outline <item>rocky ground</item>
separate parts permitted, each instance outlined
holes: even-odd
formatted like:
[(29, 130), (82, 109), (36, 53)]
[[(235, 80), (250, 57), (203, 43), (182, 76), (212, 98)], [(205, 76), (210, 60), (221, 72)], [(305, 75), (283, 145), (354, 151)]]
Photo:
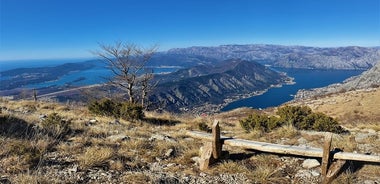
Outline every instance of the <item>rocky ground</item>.
[[(207, 171), (199, 171), (199, 150), (202, 145), (202, 141), (186, 136), (186, 131), (198, 129), (198, 123), (203, 122), (209, 125), (215, 118), (221, 120), (222, 131), (224, 135), (260, 141), (291, 145), (319, 147), (323, 144), (324, 133), (318, 132), (300, 131), (287, 127), (282, 128), (271, 133), (259, 134), (257, 132), (245, 133), (238, 123), (240, 116), (252, 112), (248, 110), (237, 110), (212, 116), (199, 116), (146, 113), (146, 120), (139, 122), (131, 122), (105, 117), (95, 116), (89, 113), (86, 108), (76, 106), (42, 102), (20, 101), (9, 101), (3, 100), (1, 104), (1, 117), (6, 117), (10, 115), (18, 118), (11, 121), (2, 118), (0, 124), (0, 142), (3, 146), (0, 152), (0, 183), (321, 183), (321, 159), (276, 155), (244, 150), (234, 147), (224, 146), (224, 150), (230, 151), (230, 157), (215, 164)], [(334, 135), (333, 145), (349, 152), (367, 153), (380, 155), (380, 129), (373, 128), (357, 129), (346, 135)], [(380, 183), (380, 165), (357, 163), (350, 162), (334, 183), (364, 183), (371, 184)], [(36, 129), (43, 128), (40, 122), (52, 113), (56, 112), (65, 119), (70, 121), (70, 132), (63, 137), (52, 136)], [(37, 160), (28, 159), (36, 152), (40, 153)], [(24, 128), (25, 131), (16, 131), (13, 127)], [(33, 132), (37, 134), (30, 135)]]

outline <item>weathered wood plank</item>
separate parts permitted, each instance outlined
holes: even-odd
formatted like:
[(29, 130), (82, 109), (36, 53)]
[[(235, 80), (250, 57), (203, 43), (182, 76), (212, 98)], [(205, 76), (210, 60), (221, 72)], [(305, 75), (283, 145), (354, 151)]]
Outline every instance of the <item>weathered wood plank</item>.
[[(323, 154), (323, 150), (320, 148), (309, 147), (305, 147), (286, 145), (275, 144), (255, 141), (250, 141), (241, 139), (237, 139), (229, 137), (221, 136), (223, 143), (227, 145), (240, 147), (248, 149), (252, 149), (264, 152), (283, 154), (297, 155), (301, 156), (316, 157), (322, 158)], [(369, 155), (353, 153), (342, 152), (338, 152), (333, 155), (333, 159), (340, 159), (347, 160), (360, 161), (373, 162), (380, 163), (380, 156), (376, 155)], [(212, 135), (207, 133), (192, 131), (188, 131), (186, 135), (196, 138), (212, 141), (213, 139)]]
[(326, 177), (330, 163), (330, 153), (332, 137), (332, 133), (327, 133), (325, 137), (325, 141), (323, 149), (322, 164), (321, 168), (322, 170), (322, 176), (325, 177)]
[(201, 152), (201, 157), (199, 161), (200, 170), (203, 171), (207, 170), (212, 161), (212, 144), (211, 142), (207, 142), (203, 147), (202, 154)]
[(338, 160), (332, 163), (330, 168), (329, 168), (328, 172), (324, 178), (323, 177), (323, 182), (321, 183), (326, 184), (330, 184), (337, 176), (339, 172), (342, 168), (346, 162), (346, 160)]
[(213, 139), (212, 143), (213, 149), (213, 158), (215, 159), (219, 159), (222, 155), (222, 143), (220, 137), (220, 129), (219, 122), (216, 120), (215, 120), (212, 126), (212, 131)]

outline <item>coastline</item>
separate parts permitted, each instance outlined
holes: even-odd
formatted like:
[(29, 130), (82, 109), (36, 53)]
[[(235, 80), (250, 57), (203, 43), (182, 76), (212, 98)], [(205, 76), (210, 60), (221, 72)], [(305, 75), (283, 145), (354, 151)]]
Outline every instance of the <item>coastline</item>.
[[(287, 76), (287, 80), (286, 80), (282, 83), (276, 85), (272, 85), (268, 88), (264, 90), (256, 91), (246, 94), (239, 94), (231, 97), (225, 98), (223, 103), (219, 104), (211, 104), (207, 103), (200, 106), (194, 106), (190, 112), (194, 114), (205, 114), (203, 113), (210, 114), (224, 112), (222, 109), (232, 102), (238, 101), (244, 99), (262, 95), (268, 91), (269, 89), (276, 88), (280, 88), (284, 86), (282, 85), (292, 85), (296, 84), (293, 77), (291, 77)], [(250, 108), (252, 107), (247, 107)]]

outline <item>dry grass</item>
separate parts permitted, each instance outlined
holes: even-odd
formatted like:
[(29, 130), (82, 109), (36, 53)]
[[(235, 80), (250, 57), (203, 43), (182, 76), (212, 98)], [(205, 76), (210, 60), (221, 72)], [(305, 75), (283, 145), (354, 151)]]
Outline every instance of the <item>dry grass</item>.
[(176, 152), (177, 157), (175, 158), (174, 159), (175, 162), (179, 164), (190, 166), (194, 163), (193, 162), (191, 159), (191, 158), (199, 155), (199, 148), (201, 147), (201, 143), (199, 142), (194, 141), (190, 140), (191, 141), (182, 140), (180, 142), (179, 140), (179, 145), (182, 145), (179, 147), (177, 147), (177, 154)]
[(340, 136), (338, 135), (334, 135), (332, 141), (332, 147), (335, 148), (339, 148), (346, 152), (352, 152), (356, 150), (357, 150), (357, 144), (355, 140), (355, 137), (351, 135), (344, 135)]
[(25, 140), (9, 139), (1, 142), (2, 147), (1, 151), (0, 158), (4, 157), (3, 158), (0, 163), (0, 167), (4, 168), (6, 173), (18, 173), (26, 171), (33, 168), (33, 167), (37, 166), (42, 159), (43, 158), (43, 154), (47, 149), (50, 143), (45, 140), (31, 140), (33, 141)]
[(277, 136), (277, 138), (281, 137), (282, 138), (293, 138), (301, 134), (299, 132), (293, 125), (285, 125), (277, 129), (272, 133), (276, 136)]
[(369, 124), (378, 131), (380, 128), (380, 113), (379, 109), (380, 99), (380, 88), (370, 90), (363, 90), (351, 91), (340, 94), (335, 94), (320, 98), (312, 100), (312, 99), (299, 102), (295, 103), (295, 105), (306, 105), (310, 107), (313, 111), (326, 113), (328, 115), (337, 118), (343, 126), (350, 128), (365, 127)]
[[(359, 149), (361, 145), (370, 145), (372, 152), (380, 153), (380, 140), (379, 136), (380, 126), (380, 112), (379, 108), (380, 100), (380, 88), (375, 88), (375, 89), (351, 91), (338, 94), (335, 94), (315, 99), (311, 99), (296, 103), (293, 105), (307, 105), (315, 111), (325, 113), (333, 117), (336, 117), (342, 126), (350, 131), (354, 135), (346, 135), (336, 136), (332, 142), (334, 147), (342, 148), (343, 150), (348, 152), (357, 151), (364, 151)], [(357, 133), (365, 133), (371, 130), (375, 132), (375, 134), (368, 137), (357, 142), (354, 136)], [(308, 136), (303, 136), (309, 141), (313, 141), (316, 145), (319, 144), (316, 140), (319, 138), (312, 139), (308, 139)]]
[[(73, 164), (79, 164), (81, 172), (94, 167), (118, 171), (124, 174), (117, 180), (126, 183), (143, 183), (156, 182), (157, 179), (147, 173), (152, 162), (163, 164), (176, 163), (171, 167), (166, 167), (162, 170), (168, 173), (180, 173), (188, 175), (199, 175), (199, 169), (190, 158), (199, 156), (199, 150), (203, 141), (186, 137), (185, 132), (190, 129), (197, 130), (197, 122), (205, 122), (210, 128), (215, 118), (220, 120), (221, 129), (224, 135), (259, 141), (274, 142), (286, 138), (290, 144), (302, 136), (311, 144), (320, 146), (323, 141), (323, 136), (303, 133), (290, 126), (285, 126), (277, 129), (270, 133), (255, 131), (246, 134), (239, 124), (239, 119), (247, 116), (254, 110), (242, 109), (214, 115), (202, 116), (196, 116), (187, 114), (179, 115), (168, 113), (157, 113), (149, 112), (145, 114), (149, 120), (136, 123), (121, 120), (119, 124), (111, 124), (116, 119), (105, 117), (100, 117), (90, 114), (85, 107), (75, 106), (70, 106), (54, 103), (23, 101), (6, 101), (1, 106), (6, 106), (8, 110), (3, 110), (2, 114), (10, 114), (31, 124), (41, 128), (39, 114), (50, 114), (56, 112), (65, 119), (71, 121), (69, 133), (60, 139), (40, 133), (26, 139), (22, 137), (12, 137), (0, 134), (0, 143), (3, 147), (0, 151), (0, 174), (6, 173), (14, 176), (16, 183), (44, 183), (47, 179), (37, 174), (38, 166), (46, 160), (44, 153), (52, 153), (59, 158), (71, 157)], [(238, 173), (247, 176), (253, 183), (291, 183), (290, 179), (284, 176), (292, 177), (295, 173), (293, 166), (284, 169), (283, 162), (276, 156), (264, 154), (246, 158), (224, 161), (212, 167), (209, 174), (229, 173), (234, 174)], [(334, 137), (333, 143), (340, 147), (344, 146), (344, 151), (356, 150), (355, 144), (351, 141), (352, 137), (344, 135), (339, 137)], [(379, 137), (370, 137), (362, 141), (380, 149)], [(166, 135), (175, 141), (159, 140), (150, 140), (151, 135)], [(114, 135), (125, 135), (128, 139), (115, 141), (108, 138)], [(373, 175), (380, 174), (363, 166), (364, 175)], [(245, 150), (224, 146), (230, 151), (241, 154)], [(95, 123), (88, 125), (90, 119), (97, 119)], [(165, 155), (169, 149), (174, 151), (169, 155)], [(39, 153), (32, 157), (27, 155), (32, 153)], [(372, 127), (378, 127), (376, 121)], [(16, 149), (16, 147), (25, 147), (25, 149)], [(15, 150), (27, 150), (22, 153)], [(340, 181), (347, 181), (350, 179), (344, 178)], [(21, 110), (29, 110), (25, 113)], [(360, 111), (355, 114), (362, 114)], [(33, 160), (28, 158), (38, 158)], [(9, 169), (4, 172), (4, 168)]]
[(227, 173), (232, 174), (237, 173), (244, 174), (248, 174), (251, 172), (246, 166), (239, 162), (228, 160), (226, 161), (224, 161), (216, 166), (212, 168), (212, 171), (216, 173)]
[(62, 142), (56, 146), (57, 151), (65, 155), (75, 155), (81, 153), (84, 146), (82, 145), (84, 144), (74, 143)]
[(18, 174), (11, 178), (13, 183), (22, 184), (55, 184), (62, 183), (62, 181), (57, 180), (54, 178), (50, 178), (46, 176), (42, 175), (38, 175), (32, 174), (28, 172), (24, 173)]
[(347, 172), (344, 172), (338, 176), (335, 180), (333, 180), (332, 184), (349, 184), (356, 183), (355, 180), (356, 177), (355, 174), (350, 171), (345, 171)]
[(260, 183), (286, 183), (290, 181), (284, 177), (281, 172), (279, 172), (282, 165), (282, 163), (278, 160), (277, 156), (269, 155), (259, 155), (254, 157), (253, 157), (249, 160), (254, 163), (253, 164), (255, 168), (255, 169), (251, 174), (255, 182)]
[(119, 159), (115, 160), (117, 161), (111, 160), (110, 159), (109, 165), (111, 170), (122, 171), (123, 171), (125, 166), (123, 160)]
[(250, 132), (249, 133), (245, 132), (242, 134), (238, 135), (238, 138), (250, 140), (261, 141), (261, 140), (263, 137), (263, 136), (265, 133), (259, 130), (254, 130)]
[(358, 171), (357, 175), (360, 176), (372, 176), (372, 178), (376, 178), (379, 179), (380, 173), (379, 165), (365, 165)]
[(237, 173), (245, 175), (249, 179), (250, 179), (252, 183), (266, 183), (270, 184), (279, 183), (290, 183), (290, 179), (285, 177), (288, 175), (292, 175), (295, 171), (290, 168), (285, 168), (288, 170), (285, 172), (283, 172), (284, 166), (283, 164), (277, 156), (265, 154), (260, 154), (252, 157), (248, 159), (234, 161), (230, 160), (224, 161), (218, 164), (212, 168), (211, 172), (216, 173), (228, 173), (233, 174)]
[(29, 174), (30, 173), (25, 173), (27, 174), (18, 174), (13, 180), (13, 182), (21, 184), (38, 184), (39, 182), (38, 178), (39, 178), (38, 176)]
[(81, 167), (84, 168), (88, 168), (96, 166), (100, 166), (103, 164), (104, 164), (109, 161), (110, 158), (114, 155), (114, 151), (112, 148), (104, 147), (98, 147), (94, 146), (96, 147), (90, 147), (84, 150), (86, 151), (82, 154), (83, 155), (78, 156), (78, 161)]
[(122, 181), (126, 183), (141, 184), (151, 183), (152, 181), (150, 177), (143, 173), (137, 172), (139, 173), (127, 173), (122, 177)]

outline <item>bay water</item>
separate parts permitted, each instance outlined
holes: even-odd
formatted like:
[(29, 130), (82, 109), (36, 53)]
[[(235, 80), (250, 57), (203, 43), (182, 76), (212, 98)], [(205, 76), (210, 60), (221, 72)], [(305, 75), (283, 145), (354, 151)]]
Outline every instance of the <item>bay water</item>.
[(275, 70), (287, 73), (287, 75), (294, 78), (295, 84), (291, 85), (284, 85), (278, 88), (271, 88), (266, 92), (261, 95), (255, 96), (248, 98), (243, 99), (232, 102), (223, 108), (221, 111), (228, 111), (236, 108), (245, 107), (255, 108), (256, 109), (272, 107), (280, 105), (293, 99), (297, 91), (301, 89), (308, 89), (322, 87), (335, 83), (341, 82), (350, 77), (358, 75), (364, 71), (358, 70), (323, 70), (301, 69), (296, 69), (274, 68)]

